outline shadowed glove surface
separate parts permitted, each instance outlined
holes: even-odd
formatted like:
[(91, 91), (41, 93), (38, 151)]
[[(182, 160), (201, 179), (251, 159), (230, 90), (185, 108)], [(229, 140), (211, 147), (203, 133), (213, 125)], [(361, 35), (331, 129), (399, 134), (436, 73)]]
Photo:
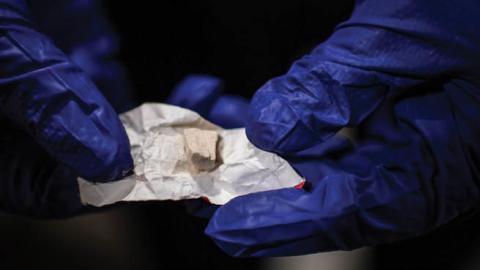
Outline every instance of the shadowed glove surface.
[[(34, 19), (37, 6), (26, 1), (12, 1), (0, 0), (0, 121), (2, 128), (0, 139), (0, 209), (9, 212), (41, 217), (52, 216), (64, 216), (80, 209), (76, 179), (77, 175), (93, 181), (111, 181), (121, 178), (131, 171), (133, 164), (130, 154), (128, 138), (116, 112), (83, 70), (59, 49), (50, 38), (40, 32)], [(69, 1), (55, 7), (61, 9), (70, 5), (71, 19), (75, 18), (75, 12), (84, 12), (97, 6), (88, 1)], [(75, 34), (86, 42), (92, 33), (98, 39), (102, 32), (93, 33), (89, 27), (85, 27)], [(43, 1), (45, 5), (53, 5), (56, 1)]]
[[(364, 246), (391, 242), (425, 233), (465, 213), (478, 208), (480, 169), (480, 124), (477, 119), (480, 112), (480, 35), (476, 28), (480, 21), (480, 3), (472, 0), (450, 1), (399, 1), (359, 0), (350, 19), (338, 26), (330, 38), (295, 63), (285, 75), (272, 79), (259, 89), (253, 98), (246, 124), (247, 134), (252, 143), (263, 149), (282, 154), (309, 183), (304, 189), (287, 189), (257, 193), (236, 198), (217, 210), (210, 221), (206, 231), (224, 251), (234, 256), (270, 256), (293, 255), (342, 249), (349, 250)], [(343, 127), (358, 127), (361, 135), (355, 144), (334, 135)]]

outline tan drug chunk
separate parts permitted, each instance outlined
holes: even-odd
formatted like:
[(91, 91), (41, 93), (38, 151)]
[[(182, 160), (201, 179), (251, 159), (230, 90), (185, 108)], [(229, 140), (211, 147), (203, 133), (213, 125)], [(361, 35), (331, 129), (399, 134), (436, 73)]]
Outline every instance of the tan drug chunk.
[(187, 150), (191, 155), (191, 160), (195, 168), (199, 171), (208, 171), (213, 169), (216, 165), (216, 150), (217, 144), (219, 137), (217, 132), (210, 130), (203, 130), (195, 128), (186, 128), (184, 132)]

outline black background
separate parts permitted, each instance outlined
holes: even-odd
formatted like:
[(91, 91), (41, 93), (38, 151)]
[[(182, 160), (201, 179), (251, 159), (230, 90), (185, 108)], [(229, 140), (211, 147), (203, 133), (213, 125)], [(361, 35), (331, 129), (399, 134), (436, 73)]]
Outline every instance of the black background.
[(166, 97), (174, 85), (186, 75), (192, 73), (212, 74), (221, 78), (225, 81), (226, 92), (250, 97), (254, 91), (269, 79), (286, 72), (293, 61), (327, 38), (336, 24), (348, 18), (353, 6), (353, 1), (317, 1), (311, 0), (289, 1), (229, 1), (209, 0), (203, 1), (181, 0), (179, 1), (157, 1), (150, 4), (134, 5), (129, 1), (109, 1), (107, 7), (110, 12), (110, 16), (122, 39), (121, 59), (128, 67), (137, 97), (141, 101), (161, 100)]

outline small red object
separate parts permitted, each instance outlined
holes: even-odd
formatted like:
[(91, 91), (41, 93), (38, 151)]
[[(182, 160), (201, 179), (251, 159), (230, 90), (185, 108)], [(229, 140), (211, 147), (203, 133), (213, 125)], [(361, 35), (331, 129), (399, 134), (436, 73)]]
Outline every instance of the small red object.
[(203, 196), (202, 195), (201, 199), (209, 203), (211, 203), (209, 199), (207, 197)]
[(295, 189), (302, 189), (303, 188), (305, 184), (305, 180), (302, 180), (300, 183), (294, 186)]

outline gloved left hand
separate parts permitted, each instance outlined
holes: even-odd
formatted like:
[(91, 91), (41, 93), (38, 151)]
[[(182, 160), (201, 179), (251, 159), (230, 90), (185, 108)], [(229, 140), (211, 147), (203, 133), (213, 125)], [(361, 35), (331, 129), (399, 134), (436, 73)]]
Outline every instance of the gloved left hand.
[[(282, 154), (309, 183), (304, 189), (287, 189), (257, 193), (235, 198), (217, 210), (210, 221), (206, 231), (224, 251), (235, 256), (268, 256), (295, 255), (341, 249), (348, 250), (368, 245), (386, 243), (426, 233), (478, 208), (480, 201), (480, 125), (478, 119), (480, 112), (480, 36), (475, 28), (480, 19), (480, 5), (478, 1), (400, 1), (367, 0), (358, 2), (352, 16), (348, 21), (340, 25), (329, 39), (293, 65), (287, 74), (271, 80), (256, 93), (252, 101), (246, 128), (248, 137), (257, 147)], [(355, 146), (333, 135), (344, 126), (357, 126), (362, 133)]]
[(27, 2), (0, 0), (0, 7), (0, 88), (0, 122), (2, 126), (0, 137), (0, 210), (20, 214), (39, 217), (55, 217), (69, 215), (81, 208), (78, 194), (76, 178), (80, 176), (93, 181), (112, 181), (123, 177), (131, 171), (133, 164), (130, 154), (129, 143), (125, 131), (114, 110), (83, 71), (75, 64), (44, 35), (35, 28), (31, 19), (30, 7)]

